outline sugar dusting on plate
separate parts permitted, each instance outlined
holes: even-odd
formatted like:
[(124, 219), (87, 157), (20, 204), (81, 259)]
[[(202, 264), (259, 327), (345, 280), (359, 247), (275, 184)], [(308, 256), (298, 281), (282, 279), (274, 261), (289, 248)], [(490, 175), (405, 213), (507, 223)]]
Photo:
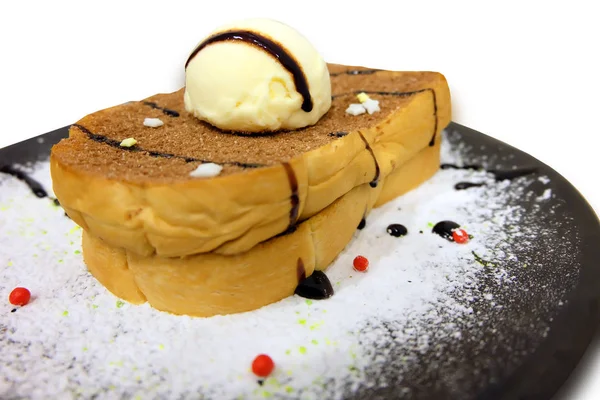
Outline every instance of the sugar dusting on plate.
[[(345, 398), (358, 387), (397, 385), (424, 353), (441, 352), (444, 345), (460, 340), (465, 328), (477, 331), (482, 324), (472, 304), (483, 304), (489, 309), (502, 309), (504, 298), (482, 288), (492, 287), (510, 290), (520, 284), (513, 273), (503, 267), (503, 260), (519, 264), (512, 250), (517, 242), (524, 246), (541, 233), (538, 226), (520, 223), (526, 217), (535, 218), (538, 211), (513, 205), (514, 198), (536, 195), (527, 191), (527, 185), (508, 181), (497, 182), (484, 171), (442, 170), (419, 188), (371, 212), (364, 229), (357, 231), (352, 241), (326, 272), (337, 292), (329, 300), (313, 301), (294, 296), (252, 312), (203, 319), (172, 315), (154, 310), (147, 305), (133, 306), (111, 295), (88, 273), (83, 262), (80, 245), (81, 230), (51, 200), (35, 198), (21, 181), (0, 174), (0, 298), (6, 298), (14, 286), (25, 286), (33, 292), (30, 304), (11, 313), (7, 304), (0, 326), (1, 362), (0, 397), (66, 398), (99, 396), (103, 398), (236, 398)], [(457, 245), (430, 233), (434, 224), (442, 220), (455, 220), (474, 237), (467, 244)], [(277, 364), (274, 373), (260, 385), (249, 369), (254, 356), (267, 352)], [(460, 164), (463, 150), (445, 140), (442, 149), (443, 162)], [(47, 162), (34, 165), (31, 174), (52, 191)], [(370, 259), (368, 274), (354, 272), (351, 261), (359, 254)], [(390, 223), (400, 223), (408, 228), (408, 235), (398, 238), (385, 233)], [(388, 381), (385, 374), (373, 379), (373, 373), (389, 367), (390, 357), (394, 357), (395, 382)], [(456, 191), (453, 184), (469, 179), (487, 185)], [(538, 203), (550, 199), (550, 191), (535, 197)], [(521, 183), (537, 180), (536, 176), (517, 179)]]

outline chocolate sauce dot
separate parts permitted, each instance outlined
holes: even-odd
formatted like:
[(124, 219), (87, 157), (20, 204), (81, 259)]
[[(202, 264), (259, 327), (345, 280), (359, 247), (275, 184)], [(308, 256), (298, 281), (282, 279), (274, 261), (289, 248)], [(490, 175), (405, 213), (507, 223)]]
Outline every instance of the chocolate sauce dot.
[(364, 218), (362, 218), (358, 226), (357, 225), (357, 229), (361, 230), (365, 228), (366, 224), (366, 219)]
[(295, 293), (296, 294), (302, 297), (315, 300), (319, 300), (329, 298), (334, 294), (334, 290), (327, 276), (321, 271), (314, 271), (311, 275), (300, 282), (296, 288)]
[(389, 235), (396, 237), (400, 237), (404, 236), (408, 233), (407, 229), (404, 225), (398, 224), (390, 224), (387, 228), (386, 230)]
[(17, 311), (17, 308), (15, 308), (11, 310), (11, 313), (13, 313)]
[(460, 225), (452, 221), (440, 221), (433, 227), (432, 232), (452, 242), (454, 241), (452, 234), (452, 231), (460, 227)]

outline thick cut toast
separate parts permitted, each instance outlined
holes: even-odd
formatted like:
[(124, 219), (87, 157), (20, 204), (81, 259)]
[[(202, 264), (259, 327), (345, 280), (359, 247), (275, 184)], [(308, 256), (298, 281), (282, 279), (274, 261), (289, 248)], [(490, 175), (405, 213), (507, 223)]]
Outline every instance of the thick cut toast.
[[(196, 119), (183, 109), (183, 91), (154, 96), (144, 101), (128, 103), (89, 115), (70, 128), (70, 138), (60, 142), (52, 150), (51, 163), (54, 191), (70, 217), (90, 234), (100, 239), (110, 247), (121, 248), (141, 256), (179, 257), (208, 252), (225, 255), (241, 253), (272, 237), (295, 228), (296, 224), (316, 215), (351, 190), (364, 184), (378, 185), (398, 167), (426, 148), (439, 142), (439, 133), (450, 121), (450, 97), (446, 80), (441, 74), (430, 72), (392, 72), (330, 64), (333, 100), (331, 109), (316, 125), (300, 130), (259, 137), (226, 134)], [(382, 112), (352, 116), (345, 113), (348, 104), (358, 102), (354, 94), (364, 92), (380, 102)], [(194, 179), (188, 174), (203, 162), (215, 162), (224, 165), (223, 173), (216, 178)], [(159, 117), (165, 124), (158, 128), (144, 127), (143, 120), (147, 117)], [(119, 142), (133, 136), (139, 143), (133, 148), (121, 148)]]
[(207, 253), (180, 258), (169, 258), (157, 256), (142, 256), (134, 252), (110, 246), (104, 241), (84, 231), (83, 236), (83, 252), (85, 261), (92, 274), (115, 295), (132, 303), (139, 304), (147, 301), (155, 308), (173, 313), (197, 316), (208, 316), (249, 311), (280, 300), (293, 294), (300, 279), (312, 274), (314, 270), (325, 270), (349, 242), (361, 220), (372, 207), (405, 193), (429, 178), (439, 169), (439, 142), (432, 147), (427, 147), (389, 175), (374, 189), (367, 183), (357, 186), (320, 212), (299, 224), (294, 232), (274, 238), (259, 244), (246, 252), (233, 255)]

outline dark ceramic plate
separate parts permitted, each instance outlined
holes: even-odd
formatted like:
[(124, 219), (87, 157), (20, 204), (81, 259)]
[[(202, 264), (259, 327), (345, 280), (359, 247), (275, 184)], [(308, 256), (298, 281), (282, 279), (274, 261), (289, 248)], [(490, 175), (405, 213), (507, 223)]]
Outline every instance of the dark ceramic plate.
[[(443, 355), (423, 354), (422, 359), (404, 379), (401, 385), (410, 387), (413, 397), (426, 399), (437, 398), (486, 399), (551, 398), (572, 372), (594, 336), (600, 318), (600, 225), (595, 213), (574, 187), (551, 168), (515, 148), (466, 127), (453, 123), (448, 128), (450, 142), (464, 142), (469, 149), (463, 158), (465, 163), (477, 163), (483, 159), (494, 168), (508, 168), (512, 166), (535, 167), (540, 175), (546, 175), (551, 181), (544, 188), (551, 188), (553, 197), (541, 205), (543, 218), (534, 222), (540, 226), (557, 227), (561, 237), (550, 239), (541, 237), (530, 246), (517, 252), (518, 259), (528, 261), (529, 268), (512, 270), (524, 291), (503, 300), (504, 307), (498, 311), (474, 307), (480, 318), (487, 321), (477, 332), (463, 331), (461, 339), (446, 350)], [(67, 128), (63, 128), (0, 150), (0, 167), (13, 164), (47, 159), (51, 146), (67, 134)], [(355, 398), (376, 399), (397, 398), (400, 384), (394, 364), (394, 350), (392, 349), (388, 367), (383, 373), (390, 386), (373, 390), (363, 387), (353, 394)], [(531, 199), (523, 198), (518, 205), (528, 209), (533, 206)], [(556, 252), (556, 247), (561, 247), (563, 252)], [(555, 254), (570, 254), (567, 258)]]

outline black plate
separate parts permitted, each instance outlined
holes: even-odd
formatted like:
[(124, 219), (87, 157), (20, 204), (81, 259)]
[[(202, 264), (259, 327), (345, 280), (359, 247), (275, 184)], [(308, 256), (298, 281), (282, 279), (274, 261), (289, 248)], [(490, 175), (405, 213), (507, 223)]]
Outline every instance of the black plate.
[[(542, 224), (558, 226), (564, 235), (559, 241), (537, 240), (534, 245), (518, 254), (519, 258), (528, 260), (531, 267), (516, 273), (520, 282), (526, 285), (531, 281), (530, 289), (521, 296), (513, 296), (503, 309), (489, 316), (494, 319), (482, 337), (470, 337), (468, 331), (463, 331), (462, 339), (444, 352), (444, 360), (425, 353), (414, 371), (404, 377), (403, 386), (410, 386), (414, 398), (477, 398), (486, 399), (551, 398), (575, 368), (593, 337), (600, 319), (600, 224), (594, 212), (576, 189), (560, 175), (544, 164), (523, 152), (481, 133), (452, 122), (447, 130), (451, 142), (464, 142), (468, 148), (464, 163), (477, 162), (486, 157), (491, 166), (497, 168), (508, 168), (512, 165), (537, 167), (540, 174), (549, 177), (553, 198), (541, 205), (544, 209)], [(0, 150), (0, 166), (46, 159), (53, 144), (67, 135), (68, 129), (62, 128)], [(354, 393), (355, 397), (369, 399), (397, 398), (399, 394), (394, 384), (400, 384), (394, 374), (394, 363), (391, 359), (387, 379), (391, 386), (373, 390), (364, 386)], [(569, 258), (547, 256), (557, 244), (568, 250)], [(524, 198), (521, 205), (527, 209), (531, 204)], [(559, 305), (556, 301), (557, 297), (566, 300)]]

